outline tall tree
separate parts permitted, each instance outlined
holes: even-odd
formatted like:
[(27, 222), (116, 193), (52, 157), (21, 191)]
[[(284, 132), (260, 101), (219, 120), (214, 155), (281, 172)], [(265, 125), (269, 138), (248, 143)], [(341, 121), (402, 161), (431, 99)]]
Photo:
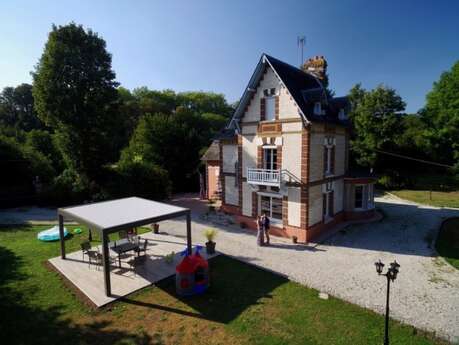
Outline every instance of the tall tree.
[(34, 109), (34, 101), (32, 93), (32, 85), (24, 83), (16, 87), (5, 87), (0, 94), (0, 125), (5, 126), (14, 127), (15, 129), (27, 131), (34, 129), (43, 128), (43, 124), (38, 117)]
[(106, 42), (90, 29), (86, 30), (80, 25), (73, 23), (63, 26), (53, 26), (41, 57), (33, 75), (33, 94), (38, 115), (46, 124), (55, 128), (57, 133), (58, 143), (68, 166), (92, 179), (97, 177), (101, 165), (116, 159), (117, 134), (119, 118), (117, 107), (118, 94), (115, 88), (119, 85), (115, 80), (115, 74), (111, 68), (111, 55), (106, 51)]
[(350, 97), (352, 108), (350, 118), (353, 125), (353, 137), (351, 140), (351, 148), (357, 163), (364, 166), (373, 167), (377, 164), (378, 155), (376, 150), (387, 149), (394, 145), (397, 137), (401, 133), (402, 127), (402, 119), (400, 114), (405, 108), (405, 104), (401, 98), (394, 89), (381, 85), (370, 91), (363, 90), (359, 84), (351, 88)]
[(457, 61), (449, 71), (443, 73), (438, 81), (434, 83), (433, 88), (428, 94), (425, 109), (421, 112), (423, 120), (428, 125), (425, 133), (429, 143), (429, 149), (435, 159), (447, 164), (456, 164), (459, 169), (459, 61)]

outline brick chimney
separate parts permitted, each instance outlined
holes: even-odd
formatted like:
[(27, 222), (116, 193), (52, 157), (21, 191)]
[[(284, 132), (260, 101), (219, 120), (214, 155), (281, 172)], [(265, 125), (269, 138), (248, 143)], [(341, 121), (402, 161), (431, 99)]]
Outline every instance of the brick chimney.
[(323, 81), (325, 81), (326, 77), (327, 66), (327, 62), (323, 56), (315, 56), (311, 58), (310, 58), (304, 62), (304, 63), (301, 67), (302, 70), (315, 76), (319, 79)]

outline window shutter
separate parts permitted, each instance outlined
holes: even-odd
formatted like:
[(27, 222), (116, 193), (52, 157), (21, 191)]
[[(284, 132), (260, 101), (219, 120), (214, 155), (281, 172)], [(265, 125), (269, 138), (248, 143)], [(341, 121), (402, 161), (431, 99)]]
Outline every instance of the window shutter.
[(327, 170), (328, 153), (328, 150), (326, 146), (323, 146), (324, 150), (323, 161), (323, 171), (324, 175), (326, 174)]
[(264, 121), (265, 119), (265, 98), (261, 98), (260, 101), (260, 121)]
[(331, 154), (331, 165), (330, 169), (331, 173), (334, 173), (335, 171), (335, 146), (332, 146), (330, 154)]

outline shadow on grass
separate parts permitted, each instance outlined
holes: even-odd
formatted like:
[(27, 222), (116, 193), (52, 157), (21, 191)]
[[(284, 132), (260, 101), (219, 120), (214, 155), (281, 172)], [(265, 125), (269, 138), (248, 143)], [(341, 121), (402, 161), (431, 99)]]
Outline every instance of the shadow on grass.
[(0, 313), (1, 317), (0, 328), (2, 343), (7, 344), (115, 344), (148, 344), (151, 339), (146, 333), (129, 334), (120, 330), (106, 329), (111, 324), (105, 321), (79, 325), (71, 323), (62, 317), (62, 308), (59, 304), (46, 308), (41, 308), (34, 306), (30, 303), (34, 296), (34, 291), (29, 289), (26, 296), (14, 288), (14, 283), (28, 278), (26, 274), (21, 273), (22, 260), (13, 251), (0, 246)]
[(436, 240), (435, 246), (438, 253), (453, 266), (457, 269), (459, 269), (459, 217), (454, 217), (445, 220), (442, 224)]
[(140, 301), (134, 298), (126, 297), (121, 300), (126, 303), (165, 311), (226, 324), (234, 320), (242, 313), (249, 308), (256, 305), (263, 304), (263, 299), (272, 298), (272, 291), (289, 281), (285, 278), (260, 269), (256, 269), (252, 266), (232, 259), (223, 255), (210, 259), (211, 285), (208, 291), (201, 295), (186, 297), (177, 296), (175, 290), (175, 277), (165, 279), (157, 284), (157, 287), (177, 299), (188, 307), (183, 309)]

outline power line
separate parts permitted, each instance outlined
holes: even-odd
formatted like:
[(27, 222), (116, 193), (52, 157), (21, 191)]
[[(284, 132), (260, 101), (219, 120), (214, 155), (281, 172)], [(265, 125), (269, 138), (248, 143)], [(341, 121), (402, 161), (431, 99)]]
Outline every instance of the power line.
[(393, 153), (375, 149), (374, 151), (384, 154), (389, 155), (400, 158), (410, 160), (419, 162), (427, 164), (434, 165), (442, 167), (451, 168), (455, 168), (452, 166), (448, 165), (431, 161), (424, 160), (411, 157)]

